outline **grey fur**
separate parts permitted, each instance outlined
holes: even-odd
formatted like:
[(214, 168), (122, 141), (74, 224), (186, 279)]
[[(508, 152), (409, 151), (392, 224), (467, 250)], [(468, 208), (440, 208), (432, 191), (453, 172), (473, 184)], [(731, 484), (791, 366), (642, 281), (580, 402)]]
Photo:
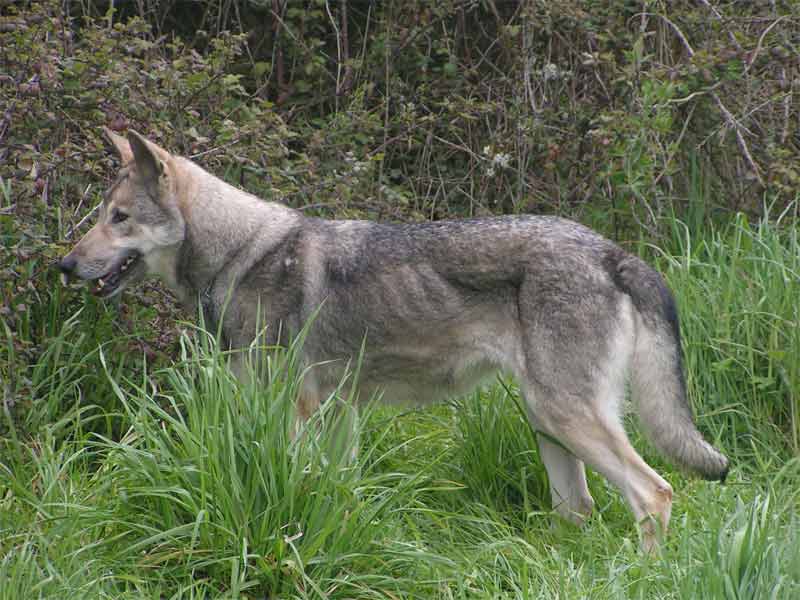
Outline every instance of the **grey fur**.
[[(621, 488), (642, 528), (644, 548), (652, 550), (669, 519), (673, 489), (632, 450), (620, 422), (621, 404), (629, 371), (640, 418), (657, 448), (680, 465), (711, 479), (724, 479), (728, 461), (705, 442), (693, 423), (682, 371), (678, 321), (674, 301), (660, 274), (585, 226), (557, 217), (519, 216), (400, 225), (308, 218), (287, 207), (255, 198), (220, 181), (186, 159), (175, 157), (133, 132), (128, 139), (106, 132), (128, 166), (110, 192), (98, 223), (63, 261), (63, 270), (90, 279), (116, 267), (128, 252), (141, 254), (148, 269), (136, 268), (111, 294), (147, 271), (161, 275), (190, 306), (199, 298), (210, 328), (220, 323), (225, 340), (234, 348), (246, 347), (254, 338), (258, 324), (268, 323), (268, 342), (286, 343), (314, 315), (303, 349), (307, 371), (299, 410), (305, 417), (334, 390), (346, 366), (358, 356), (365, 340), (360, 386), (365, 395), (379, 389), (386, 400), (424, 402), (466, 391), (499, 369), (517, 378), (534, 426), (548, 435), (540, 438), (541, 455), (550, 476), (554, 508), (566, 518), (581, 523), (594, 504), (586, 486), (584, 460)], [(132, 215), (127, 230), (109, 220), (121, 207)]]

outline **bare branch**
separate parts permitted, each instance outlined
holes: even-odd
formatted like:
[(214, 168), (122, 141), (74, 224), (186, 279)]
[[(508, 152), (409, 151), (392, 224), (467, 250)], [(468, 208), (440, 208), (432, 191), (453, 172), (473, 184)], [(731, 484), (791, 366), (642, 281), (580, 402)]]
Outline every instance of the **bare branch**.
[[(722, 114), (727, 125), (734, 130), (738, 145), (745, 159), (762, 187), (766, 187), (759, 167), (752, 156), (742, 132), (746, 130), (735, 118), (723, 103), (718, 94), (714, 91), (710, 91), (711, 96)], [(686, 37), (677, 25), (665, 16), (654, 13), (647, 13), (662, 19), (674, 32), (688, 53), (689, 57), (693, 57), (695, 53), (691, 45)]]
[(736, 120), (730, 112), (724, 105), (719, 97), (716, 93), (712, 93), (712, 96), (723, 115), (725, 120), (731, 128), (735, 131), (738, 144), (748, 163), (762, 187), (766, 186), (761, 176), (759, 167), (755, 162), (750, 153), (747, 145), (742, 134), (742, 126)]
[(335, 33), (337, 48), (337, 64), (335, 96), (336, 110), (338, 111), (339, 96), (341, 95), (342, 69), (342, 40), (340, 31), (335, 19), (330, 9), (329, 0), (325, 0), (325, 5), (326, 11)]
[(762, 47), (763, 41), (767, 34), (779, 23), (787, 18), (785, 14), (777, 19), (766, 28), (762, 33), (759, 38), (755, 49), (752, 54), (751, 58), (746, 63), (744, 71), (746, 75), (750, 68), (754, 63), (757, 57), (760, 52)]
[[(712, 5), (706, 0), (698, 0), (700, 4), (704, 6), (711, 12), (715, 19), (716, 19), (724, 24), (725, 20), (719, 11)], [(731, 32), (726, 25), (725, 29), (732, 44), (741, 52), (742, 48), (732, 31)]]
[(102, 204), (102, 200), (90, 211), (72, 228), (65, 235), (65, 239), (70, 239), (76, 230), (77, 230), (99, 209)]

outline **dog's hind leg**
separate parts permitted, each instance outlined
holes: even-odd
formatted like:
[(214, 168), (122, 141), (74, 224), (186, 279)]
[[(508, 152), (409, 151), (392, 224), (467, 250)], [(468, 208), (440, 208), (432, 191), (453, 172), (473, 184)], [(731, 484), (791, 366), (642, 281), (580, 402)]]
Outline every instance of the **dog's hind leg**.
[(548, 474), (553, 509), (561, 516), (577, 525), (581, 525), (591, 513), (594, 502), (587, 485), (584, 463), (576, 457), (568, 450), (543, 434), (538, 434), (538, 443), (540, 455)]
[(626, 381), (634, 354), (635, 327), (630, 303), (622, 299), (617, 303), (584, 300), (583, 304), (558, 303), (559, 319), (531, 319), (525, 344), (526, 366), (522, 387), (534, 425), (540, 431), (564, 446), (559, 450), (546, 447), (543, 458), (551, 478), (554, 498), (566, 496), (574, 503), (579, 503), (585, 480), (576, 483), (574, 477), (581, 461), (600, 473), (621, 490), (641, 528), (643, 549), (649, 553), (656, 547), (659, 535), (666, 531), (671, 512), (672, 492), (670, 485), (645, 463), (630, 443), (621, 420)]
[[(586, 514), (591, 502), (582, 467), (584, 463), (600, 473), (622, 491), (642, 532), (642, 546), (645, 552), (654, 551), (660, 535), (666, 532), (671, 513), (672, 487), (646, 464), (630, 443), (621, 421), (618, 408), (624, 394), (624, 378), (621, 373), (602, 375), (585, 364), (576, 364), (573, 378), (560, 378), (556, 387), (529, 382), (525, 396), (536, 399), (529, 405), (535, 427), (544, 434), (538, 437), (542, 456), (549, 475), (554, 506), (559, 513), (568, 517), (572, 513)], [(564, 507), (557, 504), (559, 498), (567, 499)]]
[(656, 548), (659, 536), (666, 532), (671, 513), (672, 487), (648, 465), (642, 459), (630, 443), (622, 426), (618, 421), (612, 422), (597, 414), (584, 415), (579, 427), (557, 428), (551, 433), (580, 458), (603, 475), (623, 493), (642, 532), (642, 547), (645, 552), (651, 552)]

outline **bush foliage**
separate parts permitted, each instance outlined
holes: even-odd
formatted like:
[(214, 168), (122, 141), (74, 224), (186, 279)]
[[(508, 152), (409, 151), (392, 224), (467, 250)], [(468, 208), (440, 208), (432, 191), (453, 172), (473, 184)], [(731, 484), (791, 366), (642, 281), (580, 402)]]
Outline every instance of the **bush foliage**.
[(2, 142), (6, 146), (2, 176), (13, 181), (20, 212), (35, 199), (73, 209), (88, 181), (108, 172), (98, 125), (122, 131), (131, 126), (259, 193), (279, 197), (296, 206), (386, 218), (429, 218), (494, 212), (610, 210), (652, 226), (657, 216), (675, 209), (682, 213), (695, 171), (702, 170), (712, 184), (724, 186), (724, 209), (759, 211), (765, 195), (789, 202), (797, 185), (797, 113), (793, 94), (798, 82), (797, 8), (783, 3), (635, 2), (538, 2), (455, 0), (374, 3), (370, 1), (205, 0), (201, 2), (49, 2), (4, 2), (2, 22)]

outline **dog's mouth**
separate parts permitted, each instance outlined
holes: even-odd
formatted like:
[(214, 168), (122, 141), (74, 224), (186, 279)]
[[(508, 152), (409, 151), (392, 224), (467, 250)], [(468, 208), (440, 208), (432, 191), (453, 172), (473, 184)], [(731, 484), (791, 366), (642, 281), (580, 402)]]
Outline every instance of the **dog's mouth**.
[(135, 250), (129, 252), (126, 257), (108, 272), (102, 276), (91, 280), (90, 283), (90, 290), (93, 295), (103, 298), (109, 297), (122, 290), (125, 284), (138, 270), (137, 268), (140, 264), (141, 254)]

